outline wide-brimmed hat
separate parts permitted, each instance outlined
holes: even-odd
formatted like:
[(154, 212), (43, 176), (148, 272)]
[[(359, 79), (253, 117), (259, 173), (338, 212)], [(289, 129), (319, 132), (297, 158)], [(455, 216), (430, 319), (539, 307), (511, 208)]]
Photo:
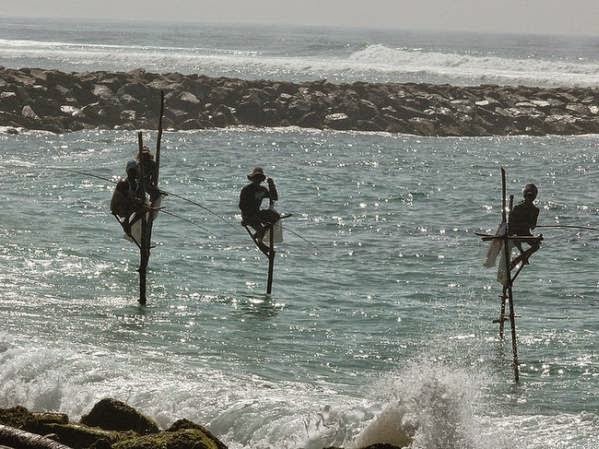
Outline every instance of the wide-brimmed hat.
[(247, 175), (248, 180), (252, 180), (258, 177), (266, 178), (264, 177), (266, 177), (262, 168), (260, 167), (255, 167), (251, 173)]

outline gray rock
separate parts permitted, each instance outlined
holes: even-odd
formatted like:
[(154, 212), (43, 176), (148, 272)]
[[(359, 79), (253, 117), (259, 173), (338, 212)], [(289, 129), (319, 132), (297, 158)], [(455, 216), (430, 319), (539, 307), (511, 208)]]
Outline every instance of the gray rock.
[(352, 123), (349, 117), (346, 113), (338, 112), (326, 115), (324, 119), (324, 125), (330, 128), (337, 130), (347, 130), (351, 129), (351, 125)]
[(30, 105), (25, 105), (22, 109), (21, 114), (24, 118), (29, 119), (36, 120), (40, 120), (40, 118), (35, 112)]
[(96, 84), (94, 87), (92, 92), (94, 96), (104, 99), (108, 99), (112, 98), (113, 94), (112, 90), (107, 86), (106, 85)]

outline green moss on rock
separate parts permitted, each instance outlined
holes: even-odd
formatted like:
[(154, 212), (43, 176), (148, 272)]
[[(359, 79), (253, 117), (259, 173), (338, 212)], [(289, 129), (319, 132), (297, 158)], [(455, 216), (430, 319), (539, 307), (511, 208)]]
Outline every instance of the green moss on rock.
[(76, 424), (45, 424), (35, 433), (51, 433), (57, 435), (59, 442), (75, 449), (86, 449), (98, 441), (102, 440), (111, 444), (137, 436), (137, 434), (130, 432), (125, 432), (107, 431), (96, 427), (92, 427)]
[(227, 448), (224, 444), (219, 441), (212, 438), (199, 429), (180, 429), (182, 430), (162, 432), (157, 434), (142, 436), (122, 441), (113, 445), (111, 449), (216, 449)]
[(99, 427), (106, 430), (127, 431), (133, 431), (141, 435), (145, 435), (159, 432), (160, 430), (155, 422), (123, 402), (109, 398), (105, 398), (98, 402), (89, 413), (81, 418), (81, 423), (93, 427)]
[(19, 429), (25, 429), (26, 425), (34, 419), (33, 414), (23, 407), (18, 406), (12, 408), (4, 409), (0, 409), (0, 424), (8, 426)]

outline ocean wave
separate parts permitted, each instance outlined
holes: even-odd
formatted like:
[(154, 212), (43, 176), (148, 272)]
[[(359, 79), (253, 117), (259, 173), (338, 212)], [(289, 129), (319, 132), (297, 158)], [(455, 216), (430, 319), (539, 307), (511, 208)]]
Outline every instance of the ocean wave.
[(551, 415), (535, 414), (512, 414), (486, 402), (489, 378), (477, 371), (451, 366), (433, 357), (423, 356), (406, 364), (404, 369), (388, 373), (379, 379), (363, 379), (366, 387), (352, 394), (344, 393), (331, 384), (270, 381), (255, 375), (235, 374), (198, 366), (157, 353), (136, 354), (86, 346), (55, 345), (51, 348), (39, 341), (0, 334), (0, 407), (22, 405), (34, 410), (56, 410), (64, 412), (76, 420), (101, 398), (112, 397), (125, 401), (156, 420), (163, 428), (183, 417), (205, 424), (233, 449), (247, 447), (316, 449), (329, 446), (356, 448), (379, 443), (388, 443), (413, 449), (504, 449), (515, 447), (538, 449), (549, 447), (587, 448), (595, 438), (599, 423), (599, 416), (587, 412)]
[(201, 47), (193, 48), (156, 46), (87, 44), (0, 39), (0, 64), (12, 67), (26, 67), (37, 66), (67, 70), (129, 70), (142, 67), (150, 71), (176, 71), (184, 73), (199, 73), (211, 76), (228, 76), (249, 79), (276, 79), (290, 81), (301, 81), (325, 78), (334, 82), (366, 81), (371, 82), (423, 82), (471, 85), (486, 83), (546, 86), (590, 86), (599, 84), (599, 63), (541, 59), (537, 58), (520, 59), (494, 56), (481, 56), (403, 48), (391, 48), (381, 44), (372, 45), (348, 55), (328, 56), (272, 56), (258, 51)]
[(163, 428), (182, 416), (207, 425), (232, 447), (303, 448), (315, 449), (327, 446), (363, 447), (374, 443), (391, 443), (416, 449), (462, 449), (503, 448), (508, 446), (490, 445), (488, 439), (480, 440), (481, 432), (474, 413), (476, 401), (474, 397), (480, 392), (480, 386), (470, 373), (431, 362), (414, 364), (406, 371), (390, 374), (387, 379), (362, 392), (363, 398), (336, 391), (333, 385), (290, 382), (275, 383), (256, 376), (236, 375), (185, 364), (182, 360), (164, 360), (156, 354), (137, 355), (84, 346), (76, 348), (68, 346), (43, 347), (39, 342), (29, 341), (26, 347), (16, 338), (3, 335), (0, 339), (0, 407), (19, 405), (38, 410), (61, 410), (76, 419), (88, 411), (95, 402), (107, 396), (126, 401), (156, 419)]
[(484, 56), (426, 51), (421, 49), (391, 48), (378, 44), (350, 54), (349, 59), (359, 64), (369, 66), (381, 71), (401, 71), (405, 73), (423, 73), (436, 74), (450, 78), (478, 80), (485, 82), (492, 80), (499, 82), (515, 82), (528, 81), (543, 84), (593, 85), (599, 82), (599, 63), (589, 63), (531, 58), (523, 59), (492, 56)]

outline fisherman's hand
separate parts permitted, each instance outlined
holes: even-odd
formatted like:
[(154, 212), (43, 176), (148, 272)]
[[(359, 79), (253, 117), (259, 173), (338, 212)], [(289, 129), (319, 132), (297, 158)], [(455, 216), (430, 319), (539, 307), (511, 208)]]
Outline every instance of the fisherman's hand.
[(267, 180), (268, 185), (271, 186), (269, 185), (274, 185), (274, 180), (272, 178), (268, 177)]

